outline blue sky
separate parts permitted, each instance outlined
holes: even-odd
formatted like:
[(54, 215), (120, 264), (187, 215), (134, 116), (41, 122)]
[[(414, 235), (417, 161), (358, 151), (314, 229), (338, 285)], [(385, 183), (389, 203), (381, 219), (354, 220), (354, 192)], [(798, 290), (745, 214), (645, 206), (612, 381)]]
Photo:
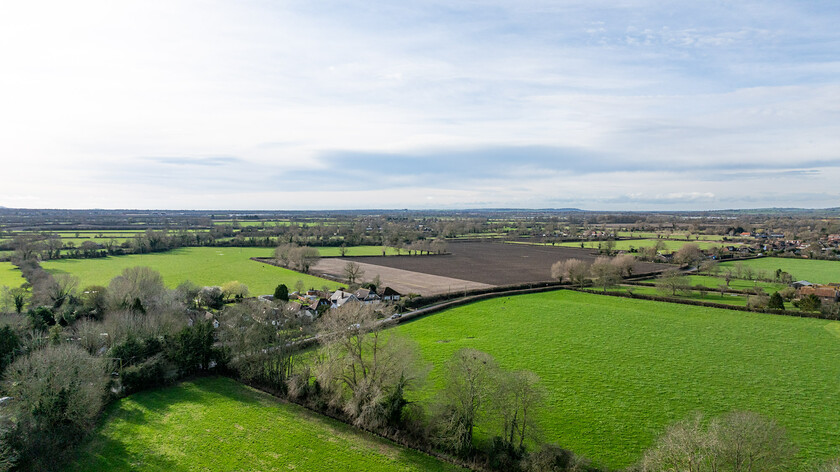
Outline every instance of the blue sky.
[(840, 3), (827, 1), (697, 2), (609, 1), (247, 2), (46, 2), (36, 1), (0, 4), (0, 154), (3, 166), (0, 204), (7, 207), (261, 209), (572, 207), (601, 210), (706, 209), (783, 206), (840, 207)]

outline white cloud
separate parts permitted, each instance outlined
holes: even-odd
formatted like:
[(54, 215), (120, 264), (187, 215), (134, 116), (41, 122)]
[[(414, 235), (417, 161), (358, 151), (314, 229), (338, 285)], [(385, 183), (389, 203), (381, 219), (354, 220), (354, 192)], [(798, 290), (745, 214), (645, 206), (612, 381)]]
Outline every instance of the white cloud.
[[(310, 208), (429, 205), (547, 206), (562, 201), (604, 206), (631, 194), (648, 195), (635, 202), (679, 201), (682, 194), (685, 206), (701, 207), (766, 194), (784, 204), (784, 195), (832, 195), (831, 170), (798, 169), (796, 162), (837, 161), (840, 142), (838, 61), (832, 45), (838, 38), (831, 13), (810, 11), (794, 2), (733, 6), (735, 12), (707, 5), (667, 5), (645, 1), (485, 3), (336, 3), (35, 1), (4, 3), (0, 8), (0, 148), (5, 174), (18, 176), (4, 181), (0, 206), (141, 207)], [(464, 181), (457, 190), (427, 184), (402, 191), (329, 191), (330, 176), (339, 174), (322, 161), (326, 153), (413, 154), (435, 150), (508, 148), (520, 146), (575, 148), (618, 161), (651, 163), (635, 172), (603, 170), (605, 177), (574, 176), (560, 172), (518, 177), (514, 191), (500, 168), (495, 178)], [(745, 173), (702, 170), (671, 172), (692, 163), (750, 165), (767, 163), (780, 172), (769, 179), (781, 186), (772, 190)], [(224, 177), (205, 170), (184, 174), (168, 166), (152, 173), (148, 158), (197, 160), (230, 156)], [(318, 191), (283, 190), (321, 176), (327, 175)], [(249, 174), (264, 178), (258, 190), (249, 189)], [(383, 159), (374, 169), (385, 174), (392, 162)], [(445, 176), (445, 164), (422, 170)], [(823, 205), (826, 199), (814, 198), (807, 205)], [(213, 189), (197, 196), (197, 188)], [(663, 173), (648, 169), (661, 164)]]

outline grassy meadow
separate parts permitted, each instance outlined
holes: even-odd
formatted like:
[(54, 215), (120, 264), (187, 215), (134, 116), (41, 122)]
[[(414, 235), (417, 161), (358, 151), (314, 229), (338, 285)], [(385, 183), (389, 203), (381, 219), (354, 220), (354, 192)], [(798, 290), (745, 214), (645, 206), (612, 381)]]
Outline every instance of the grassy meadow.
[(68, 470), (89, 472), (150, 471), (205, 471), (209, 470), (310, 471), (452, 471), (461, 469), (353, 428), (295, 405), (281, 402), (269, 395), (250, 388), (227, 378), (217, 377), (188, 381), (172, 387), (139, 393), (118, 401), (107, 410), (103, 424), (84, 447)]
[[(781, 283), (766, 282), (732, 278), (728, 288), (735, 290), (751, 290), (755, 287), (763, 288), (766, 293), (771, 294), (786, 287), (786, 285)], [(725, 277), (715, 276), (707, 276), (691, 275), (687, 277), (691, 286), (701, 285), (707, 287), (711, 290), (717, 290), (720, 285), (726, 285)], [(655, 278), (642, 280), (646, 282), (654, 283), (658, 280)]]
[[(798, 459), (804, 464), (840, 455), (840, 410), (834, 407), (840, 387), (840, 364), (829, 360), (840, 357), (840, 322), (724, 310), (562, 291), (487, 300), (445, 311), (394, 328), (418, 342), (424, 359), (434, 365), (429, 381), (417, 398), (430, 401), (442, 383), (444, 362), (459, 348), (471, 347), (491, 353), (507, 369), (529, 369), (539, 375), (549, 395), (540, 421), (544, 437), (608, 467), (621, 467), (634, 463), (668, 424), (691, 416), (696, 410), (714, 416), (734, 410), (750, 410), (780, 421), (800, 448)], [(487, 435), (487, 418), (478, 427)]]
[(733, 268), (738, 264), (750, 267), (754, 270), (761, 271), (772, 277), (777, 268), (791, 274), (794, 280), (806, 280), (813, 283), (840, 283), (840, 261), (814, 260), (770, 257), (733, 262), (722, 262), (720, 266), (721, 270)]
[(20, 270), (10, 262), (0, 262), (0, 287), (4, 287), (4, 286), (12, 288), (18, 287), (27, 281), (24, 279)]
[[(747, 306), (748, 297), (744, 295), (726, 293), (722, 295), (718, 292), (711, 290), (704, 295), (694, 289), (687, 293), (677, 293), (676, 297), (668, 293), (662, 293), (655, 287), (631, 285), (622, 285), (608, 288), (608, 292), (631, 292), (638, 295), (666, 296), (675, 298), (738, 306)], [(602, 289), (596, 287), (588, 290), (594, 293), (601, 293)], [(788, 302), (785, 308), (794, 309)]]
[(341, 285), (332, 281), (253, 261), (249, 257), (271, 257), (274, 253), (272, 248), (240, 248), (190, 247), (159, 253), (135, 255), (115, 256), (93, 259), (65, 259), (42, 262), (42, 268), (54, 274), (67, 273), (80, 277), (82, 287), (90, 285), (106, 285), (126, 268), (137, 266), (147, 266), (161, 273), (166, 285), (173, 288), (185, 280), (189, 280), (200, 285), (220, 285), (228, 281), (237, 280), (247, 285), (252, 295), (272, 294), (278, 284), (283, 283), (293, 288), (298, 280), (302, 280), (307, 288), (311, 287), (318, 288), (325, 286), (334, 289)]

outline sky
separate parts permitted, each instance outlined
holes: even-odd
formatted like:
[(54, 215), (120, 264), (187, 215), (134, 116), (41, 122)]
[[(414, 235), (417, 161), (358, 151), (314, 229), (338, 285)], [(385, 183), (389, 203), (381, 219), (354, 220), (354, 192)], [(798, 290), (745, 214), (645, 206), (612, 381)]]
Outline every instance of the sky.
[(19, 208), (90, 208), (296, 210), (338, 209), (575, 208), (594, 210), (698, 210), (735, 208), (840, 207), (840, 1), (649, 1), (645, 0), (389, 1), (45, 1), (0, 1), (0, 206)]

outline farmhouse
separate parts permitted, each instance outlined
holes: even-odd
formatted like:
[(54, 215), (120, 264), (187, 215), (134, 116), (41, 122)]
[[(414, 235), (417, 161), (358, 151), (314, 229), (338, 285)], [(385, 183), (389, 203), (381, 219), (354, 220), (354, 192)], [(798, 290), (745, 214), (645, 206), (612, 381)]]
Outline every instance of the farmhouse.
[(343, 290), (337, 290), (331, 295), (330, 300), (331, 304), (331, 308), (336, 308), (340, 307), (349, 302), (359, 302), (359, 300), (354, 294), (347, 292)]
[(368, 304), (380, 301), (380, 297), (375, 291), (367, 289), (360, 288), (353, 294), (356, 298), (366, 304)]
[(835, 302), (840, 301), (840, 291), (836, 285), (837, 284), (827, 285), (814, 284), (807, 286), (803, 286), (797, 290), (797, 295), (800, 297), (804, 297), (810, 295), (814, 295), (820, 298), (824, 302)]
[(381, 294), (381, 299), (384, 301), (399, 301), (402, 295), (390, 287), (385, 287)]

